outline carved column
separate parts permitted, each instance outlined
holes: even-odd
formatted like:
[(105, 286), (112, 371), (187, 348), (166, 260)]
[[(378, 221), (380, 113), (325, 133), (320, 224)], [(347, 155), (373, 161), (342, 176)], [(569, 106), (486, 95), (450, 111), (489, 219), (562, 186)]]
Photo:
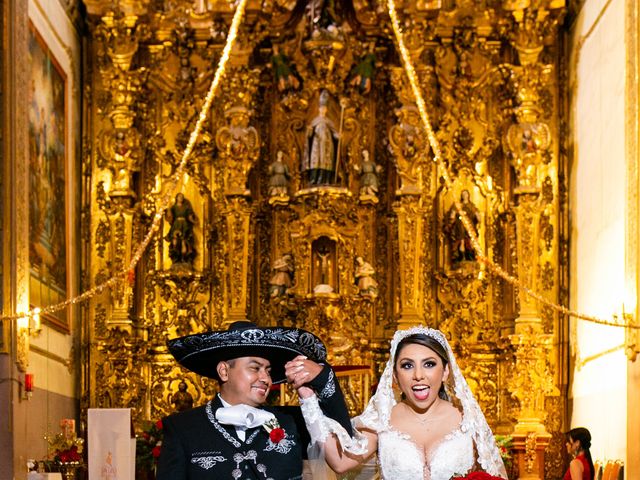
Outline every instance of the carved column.
[[(97, 284), (126, 269), (130, 261), (134, 242), (135, 203), (134, 176), (139, 170), (141, 159), (139, 134), (135, 127), (137, 103), (146, 77), (146, 68), (131, 68), (143, 33), (136, 14), (111, 9), (101, 16), (95, 31), (95, 37), (101, 53), (95, 61), (102, 77), (102, 82), (96, 86), (97, 104), (104, 105), (95, 120), (97, 136), (94, 161), (101, 174), (95, 177), (101, 179), (94, 187), (95, 202), (100, 206), (100, 213), (93, 217), (94, 240), (99, 254), (93, 258), (91, 267), (93, 282)], [(130, 330), (132, 323), (131, 313), (133, 298), (132, 284), (122, 281), (110, 290), (111, 300), (105, 321), (107, 325), (118, 325)]]
[[(520, 2), (505, 2), (505, 8), (512, 11), (514, 20), (510, 38), (512, 44), (518, 53), (520, 66), (511, 66), (510, 79), (515, 106), (514, 111), (516, 122), (508, 128), (505, 141), (511, 164), (516, 175), (513, 192), (516, 203), (514, 209), (516, 224), (517, 275), (523, 286), (536, 292), (555, 291), (544, 287), (540, 270), (544, 263), (540, 227), (549, 194), (543, 192), (545, 182), (551, 184), (551, 199), (558, 181), (556, 170), (547, 166), (557, 162), (552, 149), (550, 119), (543, 116), (543, 92), (551, 81), (552, 66), (540, 63), (539, 56), (543, 49), (543, 35), (554, 27), (557, 20), (549, 9), (542, 7), (525, 9)], [(543, 479), (545, 474), (545, 449), (552, 438), (544, 426), (546, 397), (555, 391), (550, 356), (554, 336), (546, 333), (543, 323), (543, 305), (518, 288), (519, 316), (515, 319), (514, 334), (509, 336), (514, 355), (515, 373), (508, 378), (508, 389), (517, 405), (515, 414), (517, 422), (513, 432), (515, 459), (521, 479)], [(561, 8), (564, 2), (555, 2), (562, 5), (549, 5), (549, 8)], [(553, 245), (554, 235), (547, 241)]]
[[(397, 319), (399, 328), (403, 328), (424, 322), (424, 285), (423, 280), (425, 264), (424, 255), (427, 250), (424, 240), (425, 217), (427, 212), (424, 206), (425, 184), (425, 175), (429, 175), (429, 161), (428, 156), (429, 148), (413, 98), (401, 67), (391, 70), (392, 85), (402, 105), (394, 111), (398, 122), (390, 128), (389, 141), (398, 178), (396, 192), (396, 200), (392, 206), (397, 217), (398, 265), (400, 270), (397, 274), (399, 278), (398, 306)], [(419, 69), (418, 76), (424, 79), (425, 73), (424, 69)]]
[(229, 72), (228, 83), (223, 86), (225, 124), (217, 130), (215, 139), (218, 152), (218, 170), (222, 175), (222, 187), (224, 198), (222, 209), (226, 232), (227, 274), (224, 281), (224, 319), (230, 322), (248, 319), (249, 280), (249, 268), (253, 263), (253, 233), (251, 227), (254, 213), (249, 201), (252, 194), (248, 186), (249, 172), (258, 160), (260, 153), (260, 140), (257, 129), (249, 124), (254, 113), (251, 107), (258, 83), (258, 72), (242, 67)]
[(234, 197), (227, 200), (226, 210), (222, 214), (226, 219), (228, 254), (228, 274), (225, 280), (226, 285), (224, 291), (226, 299), (224, 306), (226, 320), (230, 322), (241, 320), (247, 320), (247, 308), (249, 295), (248, 282), (249, 269), (253, 241), (251, 231), (252, 210), (246, 198)]

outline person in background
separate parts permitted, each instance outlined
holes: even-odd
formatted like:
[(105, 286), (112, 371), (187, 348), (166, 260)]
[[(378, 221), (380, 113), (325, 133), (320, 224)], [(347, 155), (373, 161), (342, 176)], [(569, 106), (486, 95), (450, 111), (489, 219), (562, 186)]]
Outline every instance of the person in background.
[(594, 480), (594, 467), (590, 451), (591, 441), (591, 435), (588, 429), (581, 427), (570, 429), (566, 434), (566, 442), (567, 452), (574, 457), (570, 464), (568, 469), (562, 480)]

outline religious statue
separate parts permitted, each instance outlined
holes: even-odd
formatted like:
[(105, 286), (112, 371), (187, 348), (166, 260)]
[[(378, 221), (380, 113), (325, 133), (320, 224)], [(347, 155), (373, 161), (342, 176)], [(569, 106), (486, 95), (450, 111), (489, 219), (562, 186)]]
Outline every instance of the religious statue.
[(368, 150), (363, 150), (362, 155), (362, 161), (360, 166), (356, 166), (356, 170), (360, 172), (360, 196), (367, 198), (376, 197), (379, 186), (378, 174), (382, 171), (381, 167), (371, 160)]
[(283, 157), (283, 152), (278, 150), (276, 160), (269, 167), (268, 172), (270, 176), (268, 186), (269, 184), (269, 197), (280, 197), (282, 198), (287, 197), (288, 193), (287, 188), (289, 183), (290, 177), (288, 166), (282, 161)]
[(332, 249), (325, 243), (320, 243), (318, 247), (315, 251), (316, 258), (316, 265), (319, 272), (319, 281), (313, 288), (314, 293), (331, 293), (335, 290), (332, 285), (332, 267), (331, 263)]
[(342, 37), (339, 26), (340, 22), (336, 9), (336, 4), (335, 0), (311, 0), (306, 6), (312, 28), (312, 39), (338, 39)]
[(271, 58), (271, 63), (273, 70), (278, 91), (283, 92), (289, 89), (295, 90), (300, 86), (300, 82), (295, 73), (295, 69), (291, 64), (289, 58), (281, 52), (278, 45), (274, 43), (273, 48), (273, 54)]
[(195, 0), (193, 7), (193, 12), (197, 15), (205, 15), (210, 9), (210, 8), (208, 0)]
[(285, 295), (293, 284), (293, 278), (295, 270), (293, 255), (289, 253), (285, 253), (284, 255), (275, 261), (272, 268), (274, 272), (270, 280), (270, 290), (269, 288), (270, 297), (275, 298)]
[(310, 185), (325, 185), (335, 183), (336, 156), (339, 133), (332, 120), (327, 117), (329, 95), (327, 91), (323, 89), (319, 99), (318, 115), (308, 125), (306, 134), (307, 140), (305, 147), (306, 168), (307, 178)]
[(527, 128), (522, 131), (521, 146), (521, 150), (524, 155), (534, 153), (536, 153), (537, 149), (537, 145), (535, 140), (533, 137), (531, 129)]
[[(451, 205), (445, 223), (444, 230), (448, 237), (450, 249), (451, 266), (455, 266), (461, 262), (466, 261), (476, 261), (476, 253), (471, 243), (471, 238), (469, 234), (466, 230), (455, 205)], [(471, 202), (469, 190), (462, 190), (460, 202), (462, 209), (471, 223), (474, 229), (474, 234), (478, 236), (478, 225), (480, 221), (480, 216), (477, 207)]]
[(131, 149), (126, 139), (124, 131), (117, 131), (113, 147), (114, 159), (114, 164), (116, 170), (113, 181), (112, 195), (132, 195), (131, 183), (132, 153)]
[(166, 212), (166, 216), (171, 225), (169, 232), (164, 239), (170, 243), (169, 248), (169, 255), (174, 265), (180, 265), (184, 264), (191, 265), (196, 255), (195, 244), (195, 239), (193, 229), (197, 220), (190, 201), (186, 199), (182, 193), (178, 193), (175, 198), (175, 202)]
[(241, 105), (228, 108), (225, 113), (228, 124), (218, 129), (216, 133), (216, 144), (218, 148), (220, 161), (225, 165), (225, 194), (246, 195), (250, 193), (247, 188), (248, 174), (260, 155), (260, 140), (257, 130), (250, 123), (251, 110)]
[(375, 270), (370, 263), (366, 262), (360, 255), (355, 260), (355, 282), (361, 296), (375, 299), (378, 294), (378, 282), (372, 277), (375, 273)]
[(362, 56), (359, 63), (355, 67), (352, 73), (352, 77), (349, 84), (360, 89), (360, 93), (367, 94), (370, 92), (375, 73), (375, 68), (376, 56), (374, 52), (375, 45), (371, 44), (369, 48), (369, 52)]
[(171, 404), (174, 405), (174, 410), (177, 412), (188, 410), (193, 408), (193, 403), (194, 401), (192, 396), (187, 390), (187, 385), (185, 381), (180, 381), (178, 388), (178, 392), (174, 393), (171, 397)]
[(192, 67), (188, 56), (182, 55), (180, 57), (180, 65), (178, 77), (178, 82), (181, 89), (188, 89), (192, 88), (196, 78), (196, 69)]

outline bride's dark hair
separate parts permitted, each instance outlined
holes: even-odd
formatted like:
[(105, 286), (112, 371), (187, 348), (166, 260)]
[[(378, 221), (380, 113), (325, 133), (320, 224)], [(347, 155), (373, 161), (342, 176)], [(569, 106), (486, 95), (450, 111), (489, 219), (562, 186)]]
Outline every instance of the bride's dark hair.
[[(415, 334), (406, 337), (399, 342), (395, 354), (395, 360), (396, 364), (399, 357), (400, 353), (405, 346), (412, 344), (420, 345), (428, 348), (434, 351), (441, 359), (445, 368), (448, 365), (449, 361), (447, 352), (444, 346), (434, 338), (424, 334)], [(447, 395), (444, 381), (440, 388), (438, 395), (441, 398), (445, 400), (449, 400), (449, 396)], [(394, 365), (395, 368), (398, 365)]]

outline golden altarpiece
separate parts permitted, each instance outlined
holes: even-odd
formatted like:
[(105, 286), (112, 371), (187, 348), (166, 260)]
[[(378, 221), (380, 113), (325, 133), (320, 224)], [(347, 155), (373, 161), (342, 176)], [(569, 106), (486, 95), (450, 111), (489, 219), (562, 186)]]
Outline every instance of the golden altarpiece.
[[(178, 368), (167, 351), (166, 338), (225, 327), (234, 320), (305, 327), (326, 340), (332, 364), (370, 373), (372, 383), (383, 364), (394, 329), (424, 322), (446, 333), (494, 431), (513, 435), (520, 478), (561, 477), (565, 378), (566, 320), (487, 271), (472, 249), (452, 203), (458, 198), (473, 225), (487, 257), (554, 302), (566, 303), (567, 265), (566, 157), (558, 140), (565, 127), (558, 121), (564, 108), (558, 27), (564, 14), (564, 0), (424, 0), (399, 2), (399, 14), (408, 46), (454, 186), (448, 189), (434, 160), (392, 34), (386, 2), (357, 0), (251, 0), (222, 82), (180, 188), (163, 219), (163, 226), (126, 282), (93, 298), (84, 310), (86, 350), (83, 403), (85, 407), (132, 407), (137, 422), (169, 414), (181, 380), (197, 405), (212, 396), (215, 386)], [(126, 268), (170, 184), (222, 52), (234, 7), (229, 2), (214, 0), (85, 0), (90, 32), (86, 60), (84, 102), (83, 289), (90, 288)], [(369, 382), (343, 375), (350, 409), (358, 413), (368, 397)]]

